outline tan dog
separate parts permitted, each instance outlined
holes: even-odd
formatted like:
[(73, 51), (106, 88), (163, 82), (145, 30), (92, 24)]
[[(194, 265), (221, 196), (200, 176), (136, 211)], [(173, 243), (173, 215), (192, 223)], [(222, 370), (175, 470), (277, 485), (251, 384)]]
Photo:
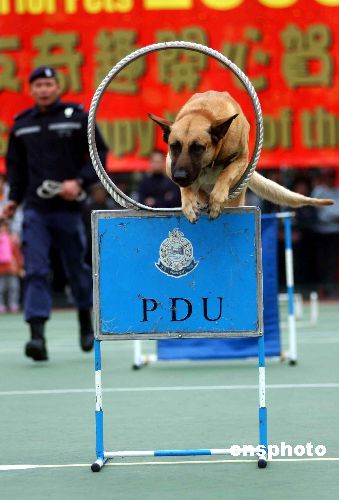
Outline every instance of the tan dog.
[[(165, 142), (168, 143), (169, 150), (166, 161), (166, 171), (170, 178), (180, 186), (183, 212), (190, 222), (196, 222), (202, 208), (208, 207), (210, 218), (216, 218), (224, 207), (244, 206), (246, 188), (233, 200), (228, 199), (229, 192), (242, 176), (248, 164), (248, 155), (249, 124), (238, 103), (226, 92), (209, 91), (204, 93), (194, 94), (181, 109), (173, 123), (150, 114), (150, 118), (162, 128)], [(294, 207), (309, 205), (323, 206), (334, 204), (333, 200), (310, 198), (293, 192), (254, 172), (248, 184), (249, 188), (258, 195), (274, 203)]]

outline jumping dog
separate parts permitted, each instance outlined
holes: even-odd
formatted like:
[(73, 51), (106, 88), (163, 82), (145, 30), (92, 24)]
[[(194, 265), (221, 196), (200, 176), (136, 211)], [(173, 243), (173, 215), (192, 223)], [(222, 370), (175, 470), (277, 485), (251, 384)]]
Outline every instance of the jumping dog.
[[(191, 223), (195, 223), (200, 215), (200, 210), (207, 207), (211, 219), (217, 218), (224, 207), (244, 206), (246, 188), (234, 199), (228, 200), (229, 191), (242, 177), (248, 164), (249, 150), (249, 124), (239, 104), (227, 92), (209, 91), (207, 92), (194, 94), (179, 111), (174, 122), (149, 114), (150, 118), (162, 128), (164, 141), (168, 144), (168, 152), (166, 160), (166, 171), (168, 176), (180, 187), (183, 213)], [(324, 206), (333, 204), (334, 200), (311, 198), (293, 192), (270, 180), (254, 172), (248, 183), (248, 187), (259, 196), (276, 204), (294, 207), (307, 205)]]

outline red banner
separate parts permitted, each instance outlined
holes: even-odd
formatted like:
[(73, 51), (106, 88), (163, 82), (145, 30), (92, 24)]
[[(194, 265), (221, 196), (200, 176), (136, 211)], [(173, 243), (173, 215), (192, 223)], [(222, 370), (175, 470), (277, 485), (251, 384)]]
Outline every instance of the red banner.
[[(339, 137), (338, 67), (339, 41), (339, 0), (0, 0), (0, 168), (3, 169), (9, 129), (16, 113), (32, 105), (26, 79), (33, 68), (42, 64), (50, 64), (60, 71), (65, 100), (82, 102), (88, 110), (95, 89), (109, 71), (122, 57), (138, 48), (158, 42), (180, 40), (192, 41), (207, 45), (221, 52), (238, 65), (248, 76), (256, 89), (263, 109), (265, 136), (264, 149), (258, 166), (337, 166)], [(253, 128), (254, 116), (249, 97), (231, 72), (212, 59), (192, 51), (166, 50), (137, 60), (120, 73), (107, 90), (100, 104), (97, 118), (110, 149), (109, 170), (126, 171), (145, 169), (149, 152), (156, 147), (163, 147), (160, 133), (146, 115), (149, 111), (159, 116), (173, 117), (185, 101), (194, 93), (211, 89), (229, 91), (242, 105)]]

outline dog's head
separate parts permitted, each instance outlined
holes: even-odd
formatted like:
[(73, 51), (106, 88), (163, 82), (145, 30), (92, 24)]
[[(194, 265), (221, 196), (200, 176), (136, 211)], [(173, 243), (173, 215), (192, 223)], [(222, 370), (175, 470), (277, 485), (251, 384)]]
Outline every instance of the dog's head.
[(219, 148), (219, 144), (225, 137), (231, 124), (238, 115), (237, 113), (228, 118), (217, 120), (212, 123), (206, 119), (200, 120), (195, 120), (190, 116), (186, 116), (177, 121), (172, 122), (149, 113), (149, 117), (162, 128), (164, 141), (168, 144), (171, 161), (171, 179), (181, 187), (188, 187), (197, 179), (202, 169), (212, 163), (216, 158)]

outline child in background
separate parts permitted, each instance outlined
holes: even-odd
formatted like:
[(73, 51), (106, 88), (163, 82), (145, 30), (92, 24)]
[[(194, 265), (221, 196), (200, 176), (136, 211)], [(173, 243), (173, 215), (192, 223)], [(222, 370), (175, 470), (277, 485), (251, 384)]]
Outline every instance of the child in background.
[(20, 285), (19, 277), (23, 275), (23, 260), (19, 245), (18, 238), (10, 233), (7, 222), (1, 219), (0, 220), (0, 313), (4, 313), (8, 310), (5, 301), (7, 294), (8, 302), (8, 307), (9, 311), (14, 313), (18, 311), (19, 307)]

